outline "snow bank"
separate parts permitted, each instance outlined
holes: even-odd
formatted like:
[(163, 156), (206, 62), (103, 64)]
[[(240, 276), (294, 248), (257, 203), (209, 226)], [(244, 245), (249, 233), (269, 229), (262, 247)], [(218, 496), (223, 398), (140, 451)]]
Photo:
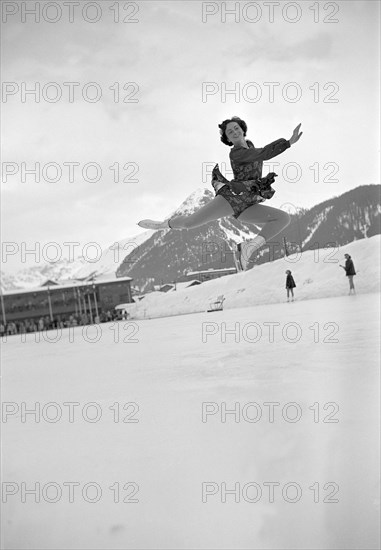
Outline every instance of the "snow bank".
[(348, 253), (352, 256), (357, 274), (355, 284), (357, 292), (362, 294), (380, 291), (380, 234), (371, 238), (353, 242), (342, 247), (313, 250), (257, 266), (247, 272), (232, 275), (206, 282), (200, 285), (167, 294), (158, 292), (147, 295), (141, 302), (127, 306), (132, 318), (140, 319), (185, 314), (206, 311), (210, 303), (223, 293), (225, 298), (224, 309), (283, 302), (286, 298), (285, 283), (287, 269), (291, 270), (296, 283), (295, 296), (297, 300), (306, 300), (345, 295), (348, 291), (348, 283), (344, 271), (339, 265), (345, 263), (344, 254)]

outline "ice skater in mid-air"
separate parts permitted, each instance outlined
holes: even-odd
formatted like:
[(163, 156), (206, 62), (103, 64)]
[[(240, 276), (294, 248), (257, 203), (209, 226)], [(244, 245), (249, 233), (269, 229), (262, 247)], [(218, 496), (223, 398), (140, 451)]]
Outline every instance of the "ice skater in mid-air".
[(183, 215), (174, 217), (161, 222), (150, 220), (142, 220), (137, 224), (143, 228), (156, 230), (175, 229), (188, 229), (197, 227), (220, 218), (232, 216), (246, 224), (252, 224), (261, 226), (261, 231), (255, 238), (238, 244), (238, 254), (239, 268), (245, 271), (253, 266), (251, 260), (258, 249), (288, 226), (290, 222), (290, 216), (282, 210), (260, 204), (272, 197), (275, 192), (270, 185), (275, 181), (276, 173), (270, 173), (262, 179), (262, 172), (263, 162), (280, 154), (298, 141), (302, 134), (300, 130), (301, 123), (295, 128), (290, 139), (279, 139), (262, 148), (256, 148), (250, 140), (246, 140), (247, 126), (245, 121), (236, 116), (219, 123), (221, 141), (231, 148), (230, 153), (230, 158), (234, 179), (229, 181), (223, 176), (216, 165), (212, 174), (212, 182), (216, 195), (210, 202), (191, 215)]

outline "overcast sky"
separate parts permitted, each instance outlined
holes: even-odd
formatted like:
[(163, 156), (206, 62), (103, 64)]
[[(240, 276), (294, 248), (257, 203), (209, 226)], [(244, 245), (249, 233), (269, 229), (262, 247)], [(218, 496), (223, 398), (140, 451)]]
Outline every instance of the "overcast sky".
[[(59, 15), (54, 3), (40, 2), (40, 23), (32, 15), (23, 13), (23, 3), (30, 8), (35, 2), (3, 2), (2, 49), (3, 78), (2, 127), (2, 241), (33, 244), (95, 241), (103, 247), (142, 231), (135, 225), (142, 218), (163, 219), (199, 186), (212, 189), (204, 174), (205, 163), (220, 163), (223, 173), (228, 166), (229, 148), (220, 142), (217, 124), (235, 114), (248, 121), (248, 137), (259, 147), (281, 137), (289, 139), (295, 126), (302, 121), (303, 136), (300, 141), (278, 158), (276, 193), (270, 204), (276, 207), (289, 203), (306, 208), (363, 184), (379, 183), (379, 2), (319, 2), (305, 1), (272, 3), (273, 14), (264, 2), (188, 2), (172, 1), (119, 2), (119, 23), (115, 1), (68, 3)], [(17, 253), (1, 266), (7, 273), (26, 266)], [(22, 95), (23, 88), (32, 88), (40, 82), (40, 102), (31, 94)], [(40, 162), (40, 183), (33, 174), (22, 174), (23, 170), (32, 168)], [(85, 177), (100, 181), (86, 182), (81, 172), (87, 163), (96, 163), (102, 174), (89, 164)], [(222, 14), (223, 5), (237, 8), (236, 16)], [(69, 181), (69, 163), (80, 163), (72, 166), (74, 181)], [(237, 94), (223, 95), (224, 90), (236, 88)], [(115, 167), (119, 164), (119, 181), (114, 182)], [(50, 181), (59, 173), (62, 169), (61, 182)], [(201, 94), (207, 83), (210, 95)], [(101, 93), (99, 101), (90, 101)], [(134, 83), (123, 90), (125, 83)]]

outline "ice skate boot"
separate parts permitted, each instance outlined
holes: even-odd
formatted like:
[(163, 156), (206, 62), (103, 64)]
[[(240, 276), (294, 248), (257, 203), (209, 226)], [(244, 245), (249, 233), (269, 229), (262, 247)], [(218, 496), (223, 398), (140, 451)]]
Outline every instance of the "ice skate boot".
[(253, 267), (253, 263), (252, 258), (255, 252), (265, 244), (266, 240), (262, 236), (258, 236), (254, 238), (254, 239), (240, 243), (237, 246), (239, 257), (239, 262), (242, 271), (246, 271)]

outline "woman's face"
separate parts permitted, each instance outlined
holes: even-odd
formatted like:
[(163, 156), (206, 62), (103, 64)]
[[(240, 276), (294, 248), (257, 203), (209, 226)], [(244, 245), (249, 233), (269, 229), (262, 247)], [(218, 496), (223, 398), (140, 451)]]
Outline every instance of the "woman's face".
[(244, 137), (244, 133), (242, 129), (239, 125), (238, 123), (233, 121), (234, 122), (229, 122), (226, 127), (225, 134), (228, 140), (235, 145), (241, 143), (245, 141)]

